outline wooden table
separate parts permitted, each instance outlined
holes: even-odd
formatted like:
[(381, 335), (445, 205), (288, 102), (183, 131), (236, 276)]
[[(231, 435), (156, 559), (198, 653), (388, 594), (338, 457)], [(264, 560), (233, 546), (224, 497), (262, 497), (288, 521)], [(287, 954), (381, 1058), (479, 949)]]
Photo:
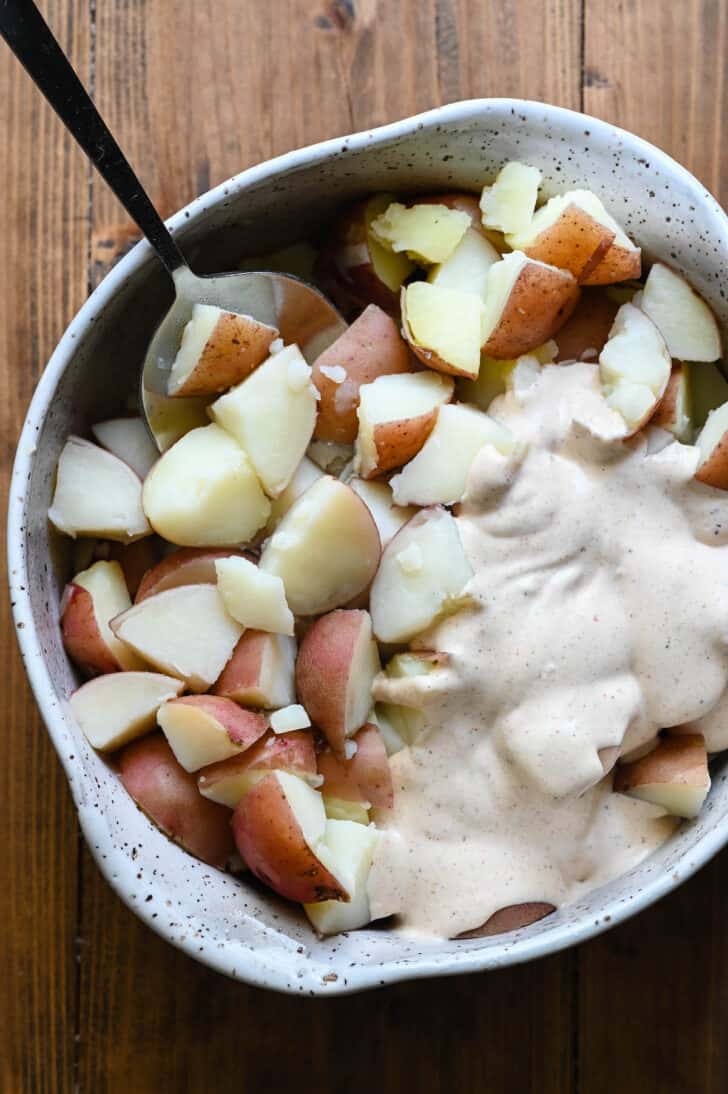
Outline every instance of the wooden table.
[[(518, 1094), (716, 1094), (728, 1090), (728, 855), (724, 854), (656, 908), (578, 950), (496, 974), (409, 984), (355, 997), (314, 1002), (279, 996), (222, 979), (163, 943), (126, 910), (102, 879), (82, 843), (64, 776), (35, 709), (18, 657), (7, 604), (2, 600), (5, 721), (0, 804), (0, 1094), (314, 1091), (514, 1092)], [(43, 9), (162, 211), (167, 214), (239, 169), (296, 146), (382, 123), (461, 97), (511, 95), (547, 100), (613, 120), (662, 146), (691, 168), (724, 202), (728, 194), (728, 143), (720, 129), (728, 108), (728, 0), (337, 0), (46, 0)], [(0, 47), (0, 402), (3, 418), (2, 475), (8, 479), (16, 436), (37, 377), (68, 321), (131, 237), (119, 208), (8, 52)]]

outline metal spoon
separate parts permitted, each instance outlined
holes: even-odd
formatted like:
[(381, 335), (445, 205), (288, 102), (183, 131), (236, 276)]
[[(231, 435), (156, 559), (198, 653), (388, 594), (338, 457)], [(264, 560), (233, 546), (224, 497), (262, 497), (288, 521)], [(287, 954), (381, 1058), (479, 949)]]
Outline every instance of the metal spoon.
[(194, 303), (214, 304), (224, 309), (250, 315), (277, 328), (286, 343), (296, 342), (309, 363), (347, 328), (334, 306), (317, 290), (294, 277), (279, 273), (261, 272), (227, 273), (210, 276), (194, 275), (34, 3), (30, 0), (0, 0), (0, 33), (144, 235), (175, 282), (176, 299), (159, 326), (147, 350), (141, 378), (141, 404), (153, 437), (162, 452), (193, 425), (208, 423), (205, 409), (210, 400), (168, 397), (167, 382), (185, 323), (190, 319)]

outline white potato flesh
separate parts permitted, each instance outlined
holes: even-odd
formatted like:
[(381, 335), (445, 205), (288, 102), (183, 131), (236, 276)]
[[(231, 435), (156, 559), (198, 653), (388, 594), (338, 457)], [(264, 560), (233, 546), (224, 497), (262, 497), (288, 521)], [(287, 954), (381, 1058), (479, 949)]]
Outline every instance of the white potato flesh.
[(192, 692), (206, 691), (218, 678), (243, 631), (243, 627), (228, 615), (216, 586), (206, 585), (181, 586), (150, 596), (117, 617), (110, 625), (114, 633), (149, 663), (166, 673), (184, 680)]
[(436, 204), (422, 204), (409, 207), (395, 202), (372, 221), (370, 230), (376, 240), (396, 253), (404, 252), (415, 261), (427, 264), (442, 263), (449, 258), (471, 224), (470, 216), (464, 212)]
[[(360, 389), (360, 404), (358, 409), (359, 429), (356, 443), (355, 468), (357, 472), (366, 475), (378, 467), (380, 463), (376, 440), (377, 427), (401, 422), (406, 423), (431, 414), (440, 405), (450, 400), (454, 387), (453, 378), (429, 371), (415, 373), (379, 376), (373, 383), (364, 385)], [(400, 465), (407, 461), (405, 457), (393, 465)]]
[(304, 909), (316, 931), (323, 936), (364, 927), (370, 920), (370, 911), (367, 890), (367, 884), (379, 834), (376, 828), (349, 820), (327, 819), (323, 842), (328, 851), (327, 863), (350, 896), (350, 901), (325, 901), (303, 905)]
[(304, 455), (295, 471), (287, 487), (278, 497), (271, 502), (271, 510), (270, 525), (276, 525), (290, 508), (295, 500), (311, 485), (325, 473), (314, 461)]
[(128, 671), (104, 675), (87, 682), (70, 697), (70, 708), (79, 726), (92, 746), (100, 750), (114, 750), (154, 728), (157, 711), (163, 702), (181, 695), (184, 685), (179, 679), (151, 672)]
[(324, 794), (323, 795), (327, 819), (343, 820), (365, 825), (370, 823), (369, 811), (363, 803), (349, 801)]
[(493, 185), (485, 187), (481, 195), (480, 204), (483, 226), (507, 233), (515, 233), (527, 230), (533, 216), (542, 175), (538, 169), (512, 160), (502, 168)]
[(267, 359), (247, 378), (212, 404), (210, 411), (215, 421), (232, 435), (247, 453), (266, 492), (272, 497), (277, 497), (286, 489), (303, 457), (313, 434), (317, 410), (317, 391), (311, 380), (311, 370), (297, 346), (291, 345)]
[(168, 382), (168, 391), (171, 396), (181, 388), (201, 357), (207, 344), (224, 312), (217, 306), (197, 303), (193, 307), (192, 316), (183, 329), (180, 347), (173, 363)]
[(700, 464), (704, 463), (710, 456), (715, 448), (728, 432), (728, 403), (725, 404), (711, 411), (702, 429), (698, 435), (695, 442), (700, 452)]
[(493, 263), (500, 259), (500, 254), (490, 242), (478, 231), (469, 227), (460, 242), (446, 261), (432, 268), (428, 276), (428, 282), (437, 287), (473, 293), (484, 299), (488, 272)]
[(208, 765), (225, 760), (244, 751), (244, 747), (230, 734), (227, 726), (211, 711), (184, 703), (166, 702), (157, 711), (157, 720), (178, 762), (187, 772), (195, 772)]
[(448, 404), (440, 407), (435, 427), (420, 451), (390, 482), (394, 501), (400, 505), (417, 505), (452, 504), (462, 499), (471, 465), (480, 449), (486, 445), (493, 445), (503, 456), (513, 451), (514, 441), (509, 430), (499, 422), (478, 409), (462, 404)]
[(278, 735), (304, 729), (311, 727), (311, 721), (304, 707), (300, 704), (290, 704), (271, 713), (269, 719), (271, 730)]
[(464, 373), (471, 377), (477, 376), (480, 365), (480, 350), (485, 310), (480, 297), (468, 291), (445, 288), (424, 282), (415, 282), (404, 289), (403, 311), (411, 338), (418, 346), (434, 352), (440, 359), (459, 373)]
[(384, 642), (407, 641), (430, 626), (437, 618), (457, 608), (466, 586), (474, 572), (464, 553), (455, 520), (446, 510), (434, 507), (422, 511), (402, 528), (385, 550), (370, 592), (370, 611), (375, 637)]
[(662, 337), (654, 323), (639, 309), (629, 303), (621, 306), (616, 316), (608, 338), (599, 356), (600, 374), (607, 402), (622, 414), (629, 426), (637, 427), (649, 413), (651, 405), (656, 404), (664, 391), (670, 376), (672, 362)]
[(403, 525), (415, 515), (416, 509), (410, 506), (395, 505), (390, 484), (385, 482), (369, 481), (353, 476), (347, 483), (367, 505), (378, 529), (383, 549)]
[(182, 546), (228, 546), (248, 541), (265, 523), (270, 513), (270, 505), (243, 449), (230, 435), (217, 425), (211, 424), (191, 431), (165, 452), (145, 480), (143, 494), (144, 509), (155, 531), (172, 543)]
[(493, 400), (506, 391), (506, 380), (516, 364), (516, 360), (499, 360), (483, 354), (481, 358), (479, 373), (475, 379), (469, 380), (464, 378), (457, 380), (457, 393), (459, 398), (466, 402), (474, 404), (486, 412)]
[(152, 531), (142, 506), (142, 484), (140, 479), (127, 463), (103, 449), (81, 438), (71, 435), (66, 442), (58, 461), (56, 485), (48, 517), (58, 530), (74, 538), (80, 535), (129, 542), (147, 535)]
[(367, 507), (351, 488), (327, 475), (316, 482), (295, 502), (264, 547), (260, 561), (261, 570), (282, 578), (288, 604), (295, 615), (320, 614), (346, 604), (366, 588), (376, 571), (381, 549), (377, 529)]
[(503, 256), (501, 261), (493, 264), (489, 270), (482, 323), (481, 344), (485, 345), (499, 323), (515, 284), (524, 267), (529, 264), (552, 270), (552, 266), (530, 259), (519, 250)]
[[(294, 817), (298, 823), (305, 841), (311, 849), (317, 852), (324, 840), (327, 823), (322, 795), (310, 786), (303, 778), (285, 771), (277, 770), (272, 775), (279, 783)], [(328, 866), (328, 862), (323, 863)]]
[(95, 424), (91, 430), (100, 445), (130, 466), (140, 479), (144, 479), (160, 455), (145, 421), (138, 417), (112, 419)]
[(264, 571), (247, 559), (238, 556), (215, 561), (218, 588), (227, 612), (245, 627), (293, 636), (294, 630), (294, 619), (286, 601), (284, 585), (280, 578)]
[(154, 531), (180, 547), (224, 547), (247, 542), (268, 520), (270, 505), (247, 457), (238, 443), (215, 423), (191, 431), (167, 450), (146, 478), (142, 501)]
[(721, 342), (719, 329), (714, 315), (709, 307), (684, 278), (668, 267), (656, 262), (651, 269), (641, 295), (640, 307), (653, 321), (662, 335), (672, 357), (680, 360), (700, 362), (714, 362), (721, 357)]
[(94, 607), (94, 613), (101, 637), (123, 670), (139, 670), (145, 667), (144, 662), (123, 642), (118, 639), (109, 626), (109, 621), (131, 607), (131, 601), (122, 569), (118, 561), (98, 561), (90, 567), (74, 576), (72, 583), (88, 591), (92, 598)]
[(663, 808), (670, 815), (688, 819), (697, 817), (710, 789), (710, 780), (707, 784), (693, 785), (682, 783), (661, 783), (647, 784), (629, 789), (628, 796), (642, 800)]
[(656, 405), (656, 398), (650, 387), (644, 384), (633, 383), (621, 380), (604, 391), (606, 401), (611, 408), (620, 413), (630, 428), (636, 428), (648, 418), (651, 411)]
[[(383, 740), (388, 758), (407, 747), (407, 742), (402, 734), (398, 730), (390, 716), (390, 705), (382, 704), (377, 704), (368, 716), (368, 721), (378, 726)], [(398, 707), (397, 712), (404, 710), (406, 708)]]
[(575, 205), (581, 209), (614, 234), (614, 245), (629, 251), (639, 250), (615, 219), (608, 213), (599, 197), (591, 191), (579, 189), (553, 197), (535, 213), (529, 224), (515, 232), (507, 234), (506, 241), (515, 250), (525, 247), (544, 231), (555, 223), (570, 205)]

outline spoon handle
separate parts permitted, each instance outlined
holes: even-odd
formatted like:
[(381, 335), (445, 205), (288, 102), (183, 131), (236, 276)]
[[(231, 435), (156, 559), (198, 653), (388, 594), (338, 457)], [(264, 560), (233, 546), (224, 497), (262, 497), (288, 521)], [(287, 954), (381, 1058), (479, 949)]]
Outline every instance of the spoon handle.
[(180, 251), (59, 45), (32, 0), (0, 0), (0, 33), (76, 140), (80, 145), (149, 242), (170, 274), (187, 264)]

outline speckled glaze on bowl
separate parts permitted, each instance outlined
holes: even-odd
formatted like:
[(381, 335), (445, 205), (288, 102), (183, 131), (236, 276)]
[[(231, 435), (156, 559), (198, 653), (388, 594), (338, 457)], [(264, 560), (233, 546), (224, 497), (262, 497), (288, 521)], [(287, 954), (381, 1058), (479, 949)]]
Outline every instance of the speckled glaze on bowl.
[[(106, 762), (88, 746), (71, 717), (67, 700), (77, 682), (61, 645), (58, 624), (59, 592), (68, 573), (68, 546), (48, 526), (46, 518), (56, 462), (66, 435), (117, 411), (134, 388), (144, 348), (171, 295), (169, 283), (147, 244), (139, 244), (114, 268), (81, 309), (62, 338), (37, 387), (19, 443), (11, 487), (8, 528), (10, 585), (20, 646), (35, 695), (70, 782), (84, 834), (100, 869), (123, 900), (154, 930), (198, 960), (234, 978), (278, 990), (311, 995), (345, 993), (415, 977), (471, 972), (522, 962), (583, 941), (654, 902), (700, 867), (728, 841), (728, 792), (725, 763), (716, 764), (710, 797), (698, 820), (688, 824), (639, 868), (531, 927), (490, 939), (461, 941), (413, 940), (385, 930), (365, 930), (320, 941), (291, 906), (198, 862), (160, 834), (131, 801)], [(171, 219), (170, 227), (199, 273), (235, 267), (242, 258), (306, 237), (348, 200), (373, 190), (477, 188), (506, 161), (517, 157), (541, 168), (547, 195), (580, 185), (596, 191), (649, 256), (658, 256), (684, 270), (728, 328), (727, 276), (728, 218), (702, 185), (668, 156), (636, 137), (593, 118), (538, 103), (498, 99), (455, 104), (381, 128), (296, 151), (242, 173), (201, 197)]]

